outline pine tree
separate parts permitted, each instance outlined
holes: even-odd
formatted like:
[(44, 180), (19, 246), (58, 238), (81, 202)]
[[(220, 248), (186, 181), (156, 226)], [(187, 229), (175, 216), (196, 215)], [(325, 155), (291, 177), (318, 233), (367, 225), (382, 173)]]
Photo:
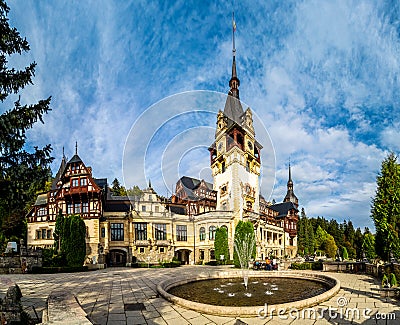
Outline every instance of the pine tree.
[(372, 202), (371, 216), (374, 221), (376, 231), (375, 242), (376, 254), (384, 260), (389, 260), (391, 251), (395, 257), (400, 257), (399, 227), (400, 225), (400, 168), (397, 162), (397, 157), (391, 152), (386, 159), (382, 162), (380, 174), (377, 177), (377, 188), (375, 196)]
[[(16, 236), (20, 238), (24, 236), (26, 228), (24, 217), (27, 211), (27, 207), (32, 203), (37, 191), (44, 189), (45, 183), (51, 174), (48, 166), (54, 158), (50, 158), (51, 146), (48, 145), (41, 149), (35, 147), (33, 153), (27, 152), (24, 148), (26, 140), (26, 132), (39, 120), (43, 122), (42, 116), (49, 111), (50, 98), (31, 105), (22, 104), (20, 97), (14, 103), (14, 108), (5, 111), (0, 117), (0, 227), (5, 237)], [(16, 28), (12, 28), (7, 17), (9, 9), (4, 0), (0, 0), (0, 100), (3, 104), (9, 95), (16, 94), (27, 85), (32, 84), (32, 78), (34, 74), (36, 65), (35, 61), (21, 70), (7, 67), (9, 57), (14, 54), (21, 54), (29, 51), (29, 43), (21, 37)]]
[(226, 227), (218, 227), (216, 230), (214, 244), (215, 256), (217, 260), (219, 260), (221, 255), (225, 256), (224, 257), (224, 264), (229, 258), (228, 233)]
[(120, 185), (119, 179), (115, 178), (112, 183), (111, 191), (113, 196), (126, 196), (127, 194), (127, 192), (124, 186)]
[(307, 243), (306, 234), (307, 218), (305, 214), (304, 208), (302, 208), (300, 218), (297, 224), (298, 232), (297, 234), (298, 238), (298, 242), (297, 240), (298, 246), (298, 252), (303, 254), (307, 254), (309, 253), (306, 249), (306, 241)]
[(359, 227), (356, 229), (354, 243), (354, 247), (356, 251), (356, 258), (358, 259), (362, 259), (363, 257), (363, 251), (362, 247), (363, 241), (363, 235), (360, 228)]
[(313, 255), (315, 251), (315, 238), (314, 231), (312, 225), (312, 224), (309, 219), (305, 219), (307, 220), (306, 225), (306, 250), (309, 252), (307, 253)]

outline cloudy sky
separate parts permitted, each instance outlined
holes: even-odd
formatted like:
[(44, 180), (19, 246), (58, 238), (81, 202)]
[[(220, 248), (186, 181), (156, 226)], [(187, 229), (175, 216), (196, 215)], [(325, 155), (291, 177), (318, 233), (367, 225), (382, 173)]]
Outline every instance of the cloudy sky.
[[(45, 125), (37, 124), (29, 133), (29, 146), (51, 143), (56, 160), (52, 166), (54, 173), (60, 162), (63, 146), (68, 157), (72, 157), (77, 140), (81, 158), (94, 169), (94, 177), (120, 178), (143, 173), (134, 168), (144, 169), (145, 178), (132, 176), (129, 181), (144, 187), (149, 178), (159, 194), (165, 195), (177, 176), (186, 175), (210, 179), (208, 168), (207, 137), (212, 141), (215, 124), (215, 114), (224, 102), (217, 99), (213, 104), (203, 103), (206, 109), (185, 104), (195, 101), (190, 94), (199, 90), (227, 93), (231, 67), (232, 6), (235, 10), (237, 62), (241, 98), (259, 117), (270, 137), (274, 150), (267, 144), (269, 140), (262, 129), (255, 132), (262, 135), (264, 170), (275, 183), (270, 198), (281, 202), (286, 191), (288, 161), (290, 156), (296, 193), (308, 216), (323, 216), (340, 220), (351, 219), (357, 227), (372, 226), (369, 215), (371, 199), (374, 195), (376, 177), (382, 160), (389, 151), (400, 152), (399, 116), (400, 86), (400, 9), (398, 1), (264, 1), (262, 5), (251, 0), (233, 1), (61, 1), (9, 0), (11, 22), (30, 43), (31, 51), (23, 56), (9, 58), (15, 67), (26, 65), (33, 60), (38, 63), (34, 84), (21, 92), (22, 102), (29, 104), (52, 95), (52, 110), (44, 119)], [(141, 162), (124, 160), (124, 148), (137, 139), (147, 143), (146, 150), (137, 154)], [(176, 173), (166, 172), (177, 160), (179, 166), (171, 167)], [(269, 196), (268, 186), (264, 183), (263, 193)], [(193, 115), (192, 108), (201, 109)]]

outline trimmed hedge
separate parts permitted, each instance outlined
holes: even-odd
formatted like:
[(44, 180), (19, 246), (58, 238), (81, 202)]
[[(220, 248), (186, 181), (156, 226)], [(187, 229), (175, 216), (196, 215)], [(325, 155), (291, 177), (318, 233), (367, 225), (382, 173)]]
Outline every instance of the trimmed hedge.
[(321, 270), (323, 269), (322, 262), (318, 262), (312, 262), (296, 263), (292, 263), (290, 268), (294, 270)]
[(181, 266), (181, 263), (178, 261), (170, 261), (172, 262), (168, 262), (152, 263), (139, 262), (133, 263), (132, 262), (131, 267), (136, 268), (149, 268), (147, 267), (154, 268), (172, 268)]
[(32, 269), (31, 273), (36, 274), (45, 274), (62, 273), (66, 273), (83, 272), (88, 271), (88, 267), (87, 266), (73, 267), (41, 267), (34, 266)]

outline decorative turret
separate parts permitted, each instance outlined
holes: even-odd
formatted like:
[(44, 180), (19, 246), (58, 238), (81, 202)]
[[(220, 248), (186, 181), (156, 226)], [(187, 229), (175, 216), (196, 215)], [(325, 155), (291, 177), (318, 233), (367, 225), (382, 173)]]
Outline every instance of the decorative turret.
[(284, 202), (292, 202), (298, 209), (298, 199), (294, 193), (293, 187), (293, 183), (291, 174), (291, 170), (290, 159), (289, 162), (289, 178), (287, 184), (287, 193), (284, 199)]

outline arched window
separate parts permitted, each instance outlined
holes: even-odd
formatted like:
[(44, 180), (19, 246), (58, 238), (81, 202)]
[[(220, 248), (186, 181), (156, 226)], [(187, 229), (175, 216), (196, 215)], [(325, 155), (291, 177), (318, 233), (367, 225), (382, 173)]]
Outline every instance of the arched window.
[(221, 228), (225, 228), (227, 235), (228, 233), (228, 227), (226, 225), (222, 225)]
[(215, 238), (216, 227), (214, 226), (210, 226), (209, 229), (209, 240), (214, 240)]
[(204, 241), (206, 237), (206, 232), (204, 227), (201, 227), (200, 230), (200, 235), (199, 233), (200, 239), (200, 241)]

